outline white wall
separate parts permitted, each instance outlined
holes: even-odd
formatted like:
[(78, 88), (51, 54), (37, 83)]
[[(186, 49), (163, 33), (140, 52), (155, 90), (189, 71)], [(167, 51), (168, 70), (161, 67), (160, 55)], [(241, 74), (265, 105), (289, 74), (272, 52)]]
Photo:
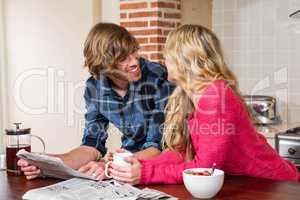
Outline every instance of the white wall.
[(120, 13), (119, 4), (119, 0), (102, 0), (102, 16), (101, 14), (102, 20), (103, 22), (107, 22), (119, 24), (120, 22)]
[(300, 1), (292, 0), (252, 0), (250, 1), (230, 0), (213, 0), (213, 29), (217, 34), (223, 43), (226, 54), (230, 65), (238, 77), (243, 92), (250, 94), (262, 94), (271, 95), (277, 97), (279, 101), (280, 114), (285, 122), (291, 123), (300, 121), (300, 105), (299, 101), (300, 97), (299, 79), (300, 71), (299, 67), (300, 59), (300, 19), (289, 19), (289, 14), (300, 9)]
[[(32, 133), (41, 136), (46, 142), (47, 148), (47, 152), (57, 153), (66, 151), (80, 144), (82, 136), (83, 118), (84, 108), (82, 95), (83, 91), (83, 84), (88, 74), (83, 67), (83, 60), (82, 49), (85, 38), (93, 23), (92, 7), (93, 3), (92, 0), (28, 0), (24, 1), (16, 0), (5, 0), (5, 29), (7, 50), (8, 92), (9, 103), (8, 108), (8, 118), (9, 124), (16, 122), (23, 122), (24, 126), (32, 128)], [(41, 146), (37, 141), (33, 141), (33, 151), (41, 151)]]
[[(83, 116), (84, 112), (83, 91), (84, 82), (89, 75), (83, 67), (82, 47), (87, 34), (94, 22), (100, 18), (105, 22), (119, 23), (119, 0), (93, 0), (29, 0), (25, 1), (13, 0), (0, 0), (4, 2), (5, 23), (6, 47), (6, 66), (3, 57), (4, 53), (0, 53), (1, 83), (0, 116), (0, 127), (2, 131), (14, 122), (23, 122), (24, 126), (32, 128), (32, 133), (41, 136), (46, 141), (46, 152), (57, 153), (64, 152), (79, 145), (81, 141), (84, 123)], [(112, 126), (108, 141), (108, 148), (112, 150), (120, 146), (120, 134)], [(33, 151), (41, 151), (41, 146), (38, 141), (32, 140)], [(8, 96), (8, 106), (3, 106), (3, 92)], [(5, 86), (3, 76), (8, 78), (7, 89), (3, 88)], [(1, 128), (3, 119), (7, 119), (7, 123)], [(0, 50), (4, 43), (0, 42)], [(102, 6), (99, 9), (92, 6)], [(0, 31), (1, 29), (1, 18), (0, 16)], [(1, 41), (3, 31), (0, 34)], [(3, 108), (7, 109), (5, 113)]]
[[(119, 24), (120, 22), (120, 17), (119, 0), (102, 0), (102, 13), (101, 17), (103, 22), (107, 22)], [(118, 129), (110, 124), (108, 132), (107, 146), (109, 150), (109, 151), (113, 151), (121, 146), (121, 132), (118, 131)]]
[(4, 127), (8, 124), (6, 124), (7, 119), (6, 114), (7, 114), (6, 105), (6, 90), (6, 78), (5, 59), (5, 53), (4, 48), (5, 50), (4, 35), (4, 15), (3, 10), (4, 12), (3, 5), (3, 0), (0, 0), (0, 153), (2, 153), (4, 149), (3, 148), (3, 139), (2, 135), (4, 131)]

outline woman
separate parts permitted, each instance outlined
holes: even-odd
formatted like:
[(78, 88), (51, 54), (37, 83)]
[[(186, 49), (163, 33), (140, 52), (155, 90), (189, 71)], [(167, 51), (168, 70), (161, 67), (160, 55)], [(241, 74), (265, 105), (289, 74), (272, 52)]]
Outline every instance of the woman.
[(168, 183), (182, 183), (182, 170), (189, 168), (210, 167), (216, 162), (218, 168), (224, 170), (227, 174), (257, 177), (279, 180), (298, 181), (299, 173), (293, 164), (281, 158), (273, 148), (267, 143), (265, 138), (257, 132), (253, 124), (248, 110), (239, 91), (236, 78), (225, 63), (219, 40), (210, 30), (198, 25), (185, 25), (170, 33), (166, 41), (165, 52), (166, 64), (169, 75), (169, 80), (177, 84), (177, 88), (169, 98), (163, 138), (163, 145), (167, 150), (154, 159), (139, 161), (133, 157), (126, 160), (132, 163), (132, 167), (128, 169), (112, 164), (109, 170), (114, 179), (133, 184)]

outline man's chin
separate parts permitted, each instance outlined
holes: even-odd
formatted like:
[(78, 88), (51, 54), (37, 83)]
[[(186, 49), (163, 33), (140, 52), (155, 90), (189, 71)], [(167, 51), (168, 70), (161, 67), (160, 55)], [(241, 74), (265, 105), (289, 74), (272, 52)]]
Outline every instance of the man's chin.
[(128, 77), (129, 82), (136, 82), (140, 80), (141, 78), (141, 74), (134, 76), (132, 76)]

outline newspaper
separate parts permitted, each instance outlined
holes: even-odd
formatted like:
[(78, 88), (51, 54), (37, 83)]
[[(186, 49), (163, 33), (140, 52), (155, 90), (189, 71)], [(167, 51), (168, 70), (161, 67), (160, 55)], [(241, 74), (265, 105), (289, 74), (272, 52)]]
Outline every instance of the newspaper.
[(23, 195), (22, 199), (27, 200), (85, 200), (144, 200), (151, 199), (155, 200), (162, 199), (173, 200), (178, 199), (165, 193), (147, 188), (141, 190), (127, 184), (114, 184), (114, 181), (98, 181), (98, 182), (91, 180), (75, 178), (68, 180), (52, 185), (36, 189), (30, 190)]
[(36, 189), (30, 190), (24, 194), (23, 199), (26, 200), (43, 200), (47, 199), (52, 200), (104, 200), (108, 199), (117, 200), (133, 200), (137, 199), (141, 200), (152, 199), (167, 199), (169, 200), (178, 199), (165, 193), (147, 188), (141, 190), (127, 184), (120, 184), (114, 181), (96, 181), (92, 178), (71, 168), (64, 164), (62, 160), (59, 158), (43, 154), (31, 153), (23, 149), (17, 153), (17, 157), (27, 160), (31, 164), (36, 166), (42, 170), (43, 175), (53, 177), (64, 179), (71, 179), (52, 185)]
[(25, 151), (27, 150), (21, 149), (23, 150), (18, 151), (17, 156), (25, 160), (30, 164), (38, 167), (41, 171), (43, 176), (47, 176), (52, 177), (63, 179), (68, 179), (76, 177), (94, 180), (93, 178), (73, 169), (69, 166), (65, 165), (61, 159), (57, 157), (51, 156), (44, 154), (32, 153)]

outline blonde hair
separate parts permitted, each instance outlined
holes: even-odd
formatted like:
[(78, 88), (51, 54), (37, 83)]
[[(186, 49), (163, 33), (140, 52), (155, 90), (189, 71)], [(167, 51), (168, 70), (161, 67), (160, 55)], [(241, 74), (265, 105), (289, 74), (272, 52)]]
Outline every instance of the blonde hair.
[(190, 135), (186, 121), (187, 117), (195, 111), (194, 105), (192, 101), (188, 96), (183, 88), (187, 88), (192, 92), (201, 92), (207, 85), (216, 80), (221, 79), (226, 80), (231, 87), (243, 102), (243, 98), (238, 88), (238, 84), (237, 79), (225, 63), (223, 54), (219, 40), (211, 30), (199, 25), (184, 25), (169, 33), (165, 46), (164, 53), (166, 59), (171, 61), (176, 73), (176, 80), (180, 83), (169, 98), (166, 108), (167, 113), (164, 125), (162, 144), (165, 149), (167, 148), (178, 152), (185, 151), (186, 153), (186, 160), (192, 160), (194, 155)]
[(98, 23), (91, 29), (84, 44), (84, 50), (83, 52), (85, 60), (85, 66), (88, 67), (89, 71), (93, 76), (98, 77), (102, 74), (111, 72), (116, 69), (118, 64), (127, 57), (131, 54), (135, 52), (139, 49), (139, 45), (137, 41), (125, 28), (115, 24), (109, 23)]

